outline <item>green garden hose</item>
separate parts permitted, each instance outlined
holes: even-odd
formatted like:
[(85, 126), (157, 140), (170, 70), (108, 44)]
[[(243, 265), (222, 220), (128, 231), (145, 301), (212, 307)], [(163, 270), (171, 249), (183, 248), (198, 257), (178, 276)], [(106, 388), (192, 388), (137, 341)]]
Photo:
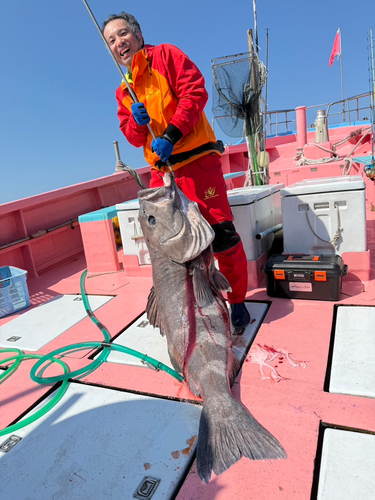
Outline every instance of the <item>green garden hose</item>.
[[(164, 364), (146, 355), (127, 347), (110, 342), (111, 338), (109, 332), (105, 327), (95, 316), (90, 306), (85, 289), (85, 280), (87, 273), (87, 269), (81, 274), (80, 283), (81, 294), (86, 312), (89, 317), (101, 331), (104, 337), (104, 342), (98, 342), (94, 341), (74, 344), (57, 349), (46, 355), (28, 354), (24, 354), (20, 349), (1, 349), (0, 354), (5, 353), (15, 353), (11, 356), (1, 360), (1, 365), (13, 361), (12, 365), (2, 374), (0, 374), (0, 384), (10, 377), (18, 368), (22, 361), (30, 359), (38, 359), (30, 371), (30, 376), (33, 381), (40, 384), (48, 384), (61, 383), (61, 385), (54, 395), (45, 406), (32, 415), (0, 431), (0, 436), (6, 435), (19, 429), (33, 422), (44, 415), (58, 403), (65, 393), (71, 380), (75, 378), (81, 378), (88, 375), (97, 369), (102, 363), (106, 361), (111, 350), (116, 350), (135, 357), (139, 359), (146, 365), (158, 371), (162, 370), (175, 378), (180, 382), (184, 382), (184, 377), (176, 371)], [(66, 364), (60, 359), (54, 357), (64, 353), (87, 349), (89, 348), (103, 348), (98, 357), (87, 366), (78, 370), (71, 372)], [(43, 377), (36, 372), (42, 372), (46, 369), (41, 367), (46, 364), (57, 363), (63, 368), (64, 373), (60, 375), (51, 377)]]
[[(30, 416), (20, 421), (1, 430), (0, 431), (0, 437), (18, 430), (35, 421), (44, 415), (54, 407), (61, 399), (64, 395), (67, 389), (69, 384), (67, 380), (65, 380), (46, 405)], [(15, 355), (0, 361), (6, 363), (13, 360), (15, 361), (9, 370), (11, 370), (11, 374), (14, 373), (22, 361), (28, 359), (38, 359), (42, 358), (42, 355), (34, 355), (24, 354), (20, 351)], [(56, 359), (51, 359), (52, 362), (55, 362), (61, 365), (66, 373), (70, 370), (63, 361)], [(0, 383), (4, 381), (8, 376), (8, 370), (4, 375), (0, 376)], [(19, 351), (15, 349), (9, 350), (1, 350), (0, 352)]]

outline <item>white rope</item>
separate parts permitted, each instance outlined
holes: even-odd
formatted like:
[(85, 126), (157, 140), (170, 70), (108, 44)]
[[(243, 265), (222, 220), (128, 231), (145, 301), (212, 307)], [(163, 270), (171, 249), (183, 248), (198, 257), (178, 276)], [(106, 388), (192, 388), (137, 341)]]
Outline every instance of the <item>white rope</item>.
[(142, 181), (138, 173), (133, 169), (127, 165), (125, 164), (120, 160), (119, 159), (116, 163), (115, 171), (117, 172), (126, 171), (132, 175), (138, 184), (142, 189), (145, 189), (145, 186)]
[[(301, 150), (297, 152), (297, 153), (294, 159), (297, 163), (297, 166), (310, 165), (324, 164), (336, 161), (344, 160), (344, 166), (343, 175), (349, 175), (350, 169), (351, 171), (353, 161), (349, 158), (355, 151), (359, 146), (366, 136), (370, 133), (371, 127), (370, 127), (366, 129), (359, 129), (355, 131), (350, 133), (346, 138), (332, 145), (332, 149), (325, 148), (319, 144), (313, 143), (306, 144), (303, 148), (297, 148)], [(351, 138), (355, 137), (362, 133), (362, 132), (366, 132), (364, 134), (351, 151), (346, 157), (340, 156), (337, 155), (336, 150), (337, 146), (341, 145), (345, 142)], [(307, 146), (314, 146), (320, 149), (333, 155), (332, 157), (326, 158), (315, 159), (315, 160), (304, 157), (304, 147)], [(350, 165), (347, 171), (346, 170), (348, 164)]]
[(340, 237), (341, 234), (340, 234), (343, 229), (341, 226), (340, 228), (339, 211), (338, 207), (335, 203), (335, 206), (337, 214), (337, 229), (335, 234), (332, 239), (328, 240), (326, 240), (318, 236), (315, 232), (311, 225), (307, 213), (308, 215), (308, 210), (306, 210), (305, 215), (306, 215), (306, 219), (310, 229), (316, 238), (317, 238), (321, 241), (332, 244), (336, 249), (337, 245), (337, 242)]
[[(353, 163), (353, 159), (349, 158), (356, 150), (364, 139), (370, 133), (371, 129), (371, 128), (366, 129), (364, 131), (366, 132), (358, 142), (349, 154), (345, 157), (344, 161), (346, 162), (344, 166), (343, 176), (344, 175), (349, 175)], [(347, 172), (345, 171), (347, 162), (351, 163), (350, 164), (350, 166)]]

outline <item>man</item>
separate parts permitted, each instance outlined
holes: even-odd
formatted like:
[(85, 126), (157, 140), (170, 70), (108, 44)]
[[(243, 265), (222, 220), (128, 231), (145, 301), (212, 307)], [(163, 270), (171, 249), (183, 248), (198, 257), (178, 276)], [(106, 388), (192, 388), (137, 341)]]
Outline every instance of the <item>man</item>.
[[(231, 308), (231, 320), (234, 327), (245, 327), (250, 321), (250, 316), (244, 303), (247, 289), (247, 261), (241, 240), (234, 227), (221, 166), (221, 152), (213, 131), (205, 115), (204, 110), (208, 97), (203, 76), (193, 62), (177, 47), (167, 44), (157, 46), (145, 45), (139, 24), (131, 14), (123, 13), (109, 16), (103, 24), (103, 33), (118, 63), (127, 68), (126, 78), (140, 102), (134, 104), (124, 81), (116, 92), (120, 128), (129, 142), (136, 147), (143, 147), (146, 161), (151, 167), (151, 187), (163, 186), (162, 173), (173, 168), (177, 185), (191, 200), (197, 202), (202, 214), (211, 225), (215, 233), (213, 248), (220, 270), (226, 277), (233, 291), (227, 294)], [(150, 133), (147, 123), (150, 124), (156, 139)]]

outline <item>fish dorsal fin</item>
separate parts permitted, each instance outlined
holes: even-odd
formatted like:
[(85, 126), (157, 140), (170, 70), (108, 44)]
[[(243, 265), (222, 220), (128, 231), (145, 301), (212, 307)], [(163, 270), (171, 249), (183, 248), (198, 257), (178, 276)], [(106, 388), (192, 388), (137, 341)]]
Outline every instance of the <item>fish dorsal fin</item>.
[(192, 276), (194, 292), (196, 302), (199, 307), (204, 307), (208, 305), (214, 301), (214, 297), (210, 283), (207, 277), (207, 273), (202, 259), (197, 259), (189, 266), (189, 272)]
[(159, 328), (160, 330), (161, 335), (165, 336), (162, 332), (161, 321), (160, 314), (159, 316), (157, 305), (155, 290), (154, 286), (153, 286), (150, 291), (147, 302), (146, 310), (147, 316), (147, 318), (151, 325), (155, 328)]

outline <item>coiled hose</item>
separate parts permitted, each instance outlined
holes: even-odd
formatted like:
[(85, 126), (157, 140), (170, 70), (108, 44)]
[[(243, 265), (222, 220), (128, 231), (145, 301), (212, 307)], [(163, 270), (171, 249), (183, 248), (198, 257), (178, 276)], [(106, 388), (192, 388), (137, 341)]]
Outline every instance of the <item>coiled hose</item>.
[[(85, 280), (87, 273), (87, 269), (81, 274), (80, 284), (81, 294), (86, 312), (89, 317), (101, 331), (104, 337), (104, 342), (99, 342), (95, 341), (72, 344), (55, 350), (46, 355), (28, 354), (24, 354), (20, 349), (1, 349), (0, 353), (15, 353), (11, 356), (0, 361), (3, 364), (13, 361), (13, 364), (8, 368), (4, 374), (0, 374), (0, 384), (10, 377), (18, 368), (22, 361), (30, 359), (39, 359), (32, 368), (30, 374), (30, 378), (35, 382), (41, 384), (47, 384), (62, 383), (58, 390), (45, 406), (30, 416), (0, 431), (0, 436), (13, 432), (33, 422), (44, 415), (58, 403), (66, 392), (69, 384), (69, 380), (81, 378), (88, 375), (97, 369), (102, 363), (106, 361), (111, 350), (116, 350), (135, 357), (141, 360), (143, 364), (158, 371), (162, 370), (175, 378), (180, 382), (184, 381), (184, 377), (180, 374), (166, 365), (146, 355), (127, 347), (110, 342), (111, 338), (109, 332), (105, 327), (95, 316), (90, 306), (85, 289)], [(99, 356), (88, 365), (80, 369), (71, 372), (66, 364), (60, 359), (56, 359), (55, 356), (61, 355), (74, 351), (85, 350), (88, 348), (102, 348)], [(64, 373), (56, 376), (48, 377), (44, 377), (40, 374), (47, 368), (42, 368), (47, 362), (48, 366), (52, 363), (57, 363), (63, 368)]]

